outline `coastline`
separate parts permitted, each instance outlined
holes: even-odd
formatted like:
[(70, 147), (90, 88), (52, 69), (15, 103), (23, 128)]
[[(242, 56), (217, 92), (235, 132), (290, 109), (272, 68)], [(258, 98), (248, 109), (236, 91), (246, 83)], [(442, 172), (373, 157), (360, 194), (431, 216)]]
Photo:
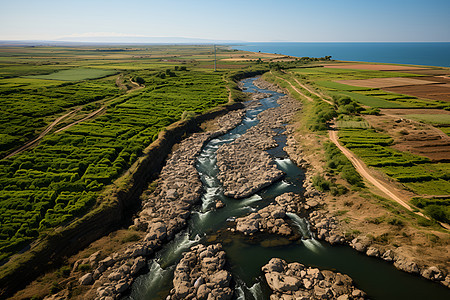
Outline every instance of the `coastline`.
[[(431, 66), (450, 68), (450, 60), (446, 54), (450, 51), (450, 42), (406, 42), (402, 43), (388, 42), (369, 42), (365, 43), (357, 42), (338, 43), (328, 42), (266, 42), (264, 43), (246, 43), (240, 46), (232, 46), (233, 49), (255, 52), (276, 53), (290, 56), (299, 57), (307, 56), (312, 57), (317, 57), (329, 55), (334, 59), (341, 61), (349, 61), (388, 64)], [(437, 45), (436, 49), (432, 48)]]

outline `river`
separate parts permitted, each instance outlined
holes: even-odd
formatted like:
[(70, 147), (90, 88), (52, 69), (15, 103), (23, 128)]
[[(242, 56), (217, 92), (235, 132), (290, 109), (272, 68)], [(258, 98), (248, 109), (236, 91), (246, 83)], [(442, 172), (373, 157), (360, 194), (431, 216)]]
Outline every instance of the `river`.
[[(237, 299), (269, 299), (270, 291), (262, 276), (261, 268), (273, 257), (281, 258), (289, 262), (295, 261), (307, 265), (340, 272), (349, 275), (355, 281), (357, 286), (368, 294), (371, 299), (450, 299), (450, 290), (438, 284), (398, 270), (383, 260), (366, 256), (347, 246), (332, 246), (314, 239), (308, 229), (307, 222), (294, 214), (288, 214), (293, 225), (303, 237), (300, 241), (293, 242), (278, 236), (263, 234), (250, 238), (227, 230), (229, 218), (242, 216), (266, 206), (272, 202), (276, 196), (289, 192), (301, 193), (304, 171), (293, 164), (282, 149), (286, 140), (282, 130), (276, 138), (279, 146), (268, 151), (276, 160), (277, 166), (287, 174), (284, 178), (253, 196), (240, 200), (224, 197), (221, 185), (217, 178), (216, 152), (220, 145), (231, 142), (258, 123), (256, 116), (261, 112), (269, 108), (278, 106), (277, 101), (283, 94), (257, 88), (253, 83), (254, 77), (243, 81), (246, 92), (256, 92), (271, 93), (271, 97), (260, 100), (261, 106), (248, 110), (242, 123), (230, 132), (210, 141), (203, 149), (198, 158), (196, 167), (202, 180), (204, 191), (201, 204), (196, 208), (189, 221), (187, 229), (180, 233), (149, 261), (149, 272), (136, 279), (129, 295), (124, 298), (130, 300), (153, 299), (165, 299), (172, 287), (173, 271), (183, 252), (199, 242), (207, 244), (221, 242), (227, 255), (227, 266), (233, 275)], [(214, 207), (216, 200), (221, 200), (226, 204), (224, 208), (217, 210)]]

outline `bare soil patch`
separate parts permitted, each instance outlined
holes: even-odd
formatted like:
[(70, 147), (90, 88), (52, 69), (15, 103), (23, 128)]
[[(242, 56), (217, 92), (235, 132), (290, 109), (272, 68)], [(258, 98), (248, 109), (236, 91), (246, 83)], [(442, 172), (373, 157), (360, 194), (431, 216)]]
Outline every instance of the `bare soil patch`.
[(437, 81), (423, 80), (411, 78), (391, 77), (393, 78), (375, 78), (369, 79), (347, 80), (340, 80), (335, 82), (348, 85), (355, 86), (373, 88), (383, 88), (392, 87), (409, 86), (424, 85), (437, 84), (441, 83)]
[(424, 68), (418, 67), (407, 66), (389, 65), (367, 64), (337, 64), (335, 65), (332, 64), (328, 65), (324, 65), (325, 68), (351, 69), (368, 70), (389, 71), (401, 71), (410, 70), (408, 71), (417, 70), (424, 70)]
[(443, 69), (431, 69), (413, 70), (405, 70), (401, 72), (408, 73), (422, 75), (447, 75), (447, 77), (450, 73), (450, 71), (447, 67), (447, 69), (441, 68)]
[(420, 77), (420, 80), (423, 80), (435, 82), (439, 82), (447, 84), (450, 84), (450, 77), (442, 75), (440, 76), (426, 76)]
[(397, 93), (414, 96), (420, 98), (422, 98), (434, 100), (438, 100), (450, 102), (450, 84), (432, 84), (430, 85), (421, 85), (398, 87), (387, 87), (382, 89), (387, 91)]
[(394, 139), (394, 148), (401, 151), (406, 151), (429, 158), (434, 162), (446, 161), (450, 161), (450, 138), (439, 130), (430, 125), (425, 124), (410, 120), (403, 119), (393, 115), (384, 115), (380, 116), (366, 116), (366, 120), (375, 128), (388, 132)]

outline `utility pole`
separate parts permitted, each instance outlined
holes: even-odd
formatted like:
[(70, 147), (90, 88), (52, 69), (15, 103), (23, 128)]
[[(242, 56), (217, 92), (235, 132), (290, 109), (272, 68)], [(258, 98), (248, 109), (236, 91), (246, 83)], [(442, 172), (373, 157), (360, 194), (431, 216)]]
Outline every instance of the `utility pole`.
[(214, 71), (216, 72), (217, 71), (216, 58), (216, 45), (214, 45)]

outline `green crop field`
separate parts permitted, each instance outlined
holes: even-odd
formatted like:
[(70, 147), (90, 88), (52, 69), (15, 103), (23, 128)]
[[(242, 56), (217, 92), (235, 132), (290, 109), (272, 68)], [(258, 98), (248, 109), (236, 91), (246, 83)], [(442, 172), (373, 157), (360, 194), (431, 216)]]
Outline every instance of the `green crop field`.
[(450, 114), (409, 114), (403, 116), (404, 118), (411, 119), (430, 124), (437, 125), (450, 125)]
[(364, 91), (373, 90), (369, 88), (359, 87), (343, 84), (331, 81), (316, 81), (315, 83), (321, 87), (323, 87), (327, 88), (331, 90), (350, 91)]
[(27, 78), (38, 79), (52, 80), (69, 81), (78, 81), (83, 80), (94, 79), (109, 76), (117, 73), (117, 71), (106, 70), (89, 68), (76, 68), (74, 69), (64, 70), (44, 75), (39, 75), (27, 76)]
[(349, 92), (346, 91), (339, 93), (348, 96), (353, 99), (359, 103), (364, 105), (367, 106), (381, 108), (399, 108), (406, 107), (403, 105), (398, 103), (387, 101), (386, 100), (370, 96), (368, 96), (354, 92)]
[[(36, 136), (60, 116), (73, 112), (39, 141), (36, 147), (0, 161), (0, 261), (21, 249), (44, 232), (65, 224), (86, 213), (98, 201), (104, 187), (109, 185), (134, 163), (148, 145), (157, 138), (159, 132), (169, 125), (181, 119), (183, 112), (200, 113), (228, 102), (228, 86), (236, 96), (235, 86), (229, 82), (229, 78), (247, 68), (258, 67), (255, 63), (222, 62), (219, 72), (212, 72), (211, 46), (154, 46), (142, 48), (100, 48), (4, 47), (0, 49), (0, 103), (2, 110), (0, 117), (0, 159)], [(56, 134), (55, 130), (81, 119), (103, 106), (102, 113)], [(136, 90), (129, 79), (138, 77), (145, 81), (145, 86)], [(182, 56), (190, 60), (167, 61), (166, 57), (172, 58)], [(199, 62), (193, 56), (207, 60)], [(228, 54), (228, 49), (218, 50)], [(116, 80), (123, 81), (117, 87)]]
[(351, 129), (345, 128), (339, 131), (340, 141), (357, 155), (368, 165), (378, 169), (397, 181), (400, 182), (413, 191), (418, 194), (435, 195), (447, 195), (450, 191), (450, 163), (431, 163), (428, 158), (423, 157), (406, 152), (402, 152), (389, 147), (394, 142), (388, 135), (377, 132), (372, 129)]
[(343, 80), (368, 79), (375, 78), (404, 77), (414, 77), (420, 75), (399, 72), (347, 69), (341, 69), (317, 67), (315, 68), (309, 68), (293, 69), (294, 74), (302, 80), (306, 80), (311, 84), (323, 90), (328, 94), (332, 96), (348, 96), (353, 100), (365, 106), (376, 108), (419, 108), (423, 107), (436, 108), (442, 108), (449, 107), (448, 103), (441, 101), (419, 99), (411, 96), (387, 92), (380, 89), (360, 87), (353, 86), (339, 83), (334, 81)]

